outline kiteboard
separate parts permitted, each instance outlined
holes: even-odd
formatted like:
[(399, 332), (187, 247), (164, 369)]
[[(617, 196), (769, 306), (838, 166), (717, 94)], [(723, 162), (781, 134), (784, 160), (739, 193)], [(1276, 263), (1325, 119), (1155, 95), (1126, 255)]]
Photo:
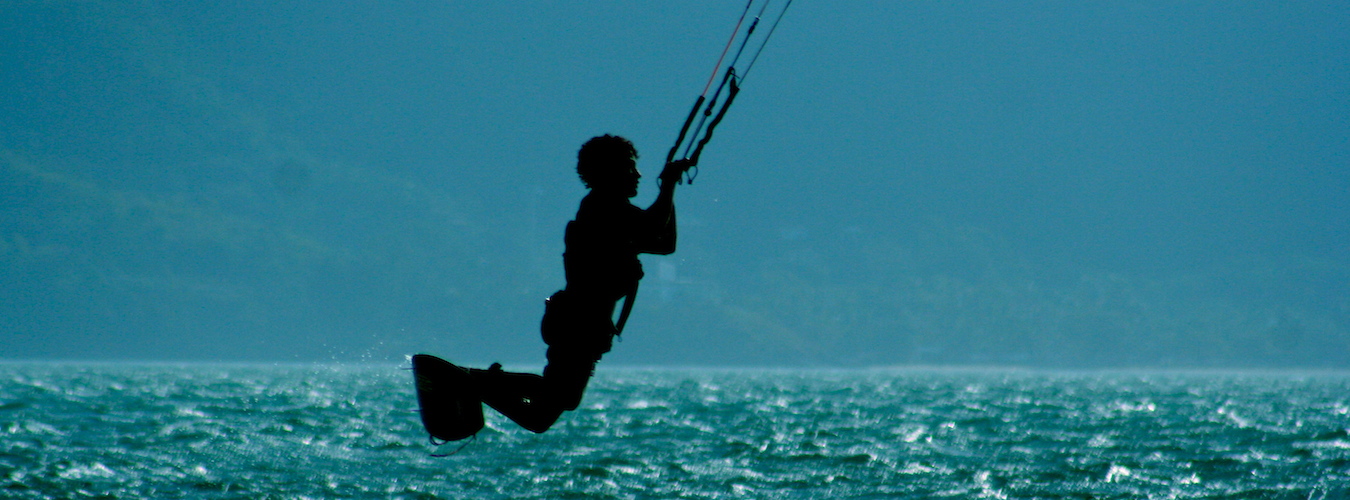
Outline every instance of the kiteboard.
[(440, 358), (425, 353), (412, 356), (412, 364), (418, 403), (423, 425), (432, 438), (444, 441), (457, 441), (474, 435), (484, 427), (482, 402), (469, 371)]

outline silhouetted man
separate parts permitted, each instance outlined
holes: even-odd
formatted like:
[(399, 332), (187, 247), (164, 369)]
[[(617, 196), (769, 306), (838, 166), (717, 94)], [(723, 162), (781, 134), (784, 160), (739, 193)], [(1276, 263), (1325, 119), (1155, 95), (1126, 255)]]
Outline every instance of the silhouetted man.
[(563, 413), (577, 408), (598, 361), (611, 349), (613, 339), (619, 332), (613, 318), (619, 300), (632, 300), (643, 273), (638, 253), (668, 255), (676, 250), (676, 222), (673, 195), (682, 174), (693, 164), (684, 160), (668, 163), (659, 177), (659, 195), (649, 208), (642, 210), (628, 200), (636, 195), (641, 176), (636, 167), (637, 152), (629, 140), (605, 134), (587, 141), (578, 152), (577, 174), (590, 192), (582, 200), (576, 216), (566, 227), (564, 261), (566, 287), (547, 299), (541, 327), (542, 338), (547, 345), (547, 362), (542, 375), (506, 372), (497, 363), (487, 370), (470, 369), (484, 402), (530, 431), (544, 433)]

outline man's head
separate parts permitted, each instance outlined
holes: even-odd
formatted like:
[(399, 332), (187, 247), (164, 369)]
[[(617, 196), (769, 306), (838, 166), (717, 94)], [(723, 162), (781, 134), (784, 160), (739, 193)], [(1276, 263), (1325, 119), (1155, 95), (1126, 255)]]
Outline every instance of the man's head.
[(582, 146), (578, 154), (577, 172), (585, 186), (595, 191), (610, 191), (630, 197), (635, 196), (640, 175), (636, 168), (637, 152), (631, 142), (621, 137), (607, 134), (590, 139)]

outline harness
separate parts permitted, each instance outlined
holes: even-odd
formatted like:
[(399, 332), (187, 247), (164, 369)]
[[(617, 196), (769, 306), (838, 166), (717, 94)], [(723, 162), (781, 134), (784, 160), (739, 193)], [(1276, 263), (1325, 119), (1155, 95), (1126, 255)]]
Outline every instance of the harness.
[(620, 337), (631, 312), (638, 290), (638, 284), (635, 282), (631, 290), (624, 298), (624, 303), (621, 309), (619, 317), (615, 323), (616, 331), (615, 336)]

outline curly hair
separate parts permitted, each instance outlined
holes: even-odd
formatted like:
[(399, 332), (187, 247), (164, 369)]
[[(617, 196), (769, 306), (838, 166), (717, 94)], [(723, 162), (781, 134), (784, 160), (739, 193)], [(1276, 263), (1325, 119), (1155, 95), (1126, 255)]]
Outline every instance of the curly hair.
[(576, 170), (582, 182), (587, 188), (591, 187), (593, 181), (599, 177), (611, 174), (610, 170), (620, 161), (639, 158), (637, 152), (633, 144), (628, 139), (608, 134), (589, 139), (578, 152), (578, 160)]

